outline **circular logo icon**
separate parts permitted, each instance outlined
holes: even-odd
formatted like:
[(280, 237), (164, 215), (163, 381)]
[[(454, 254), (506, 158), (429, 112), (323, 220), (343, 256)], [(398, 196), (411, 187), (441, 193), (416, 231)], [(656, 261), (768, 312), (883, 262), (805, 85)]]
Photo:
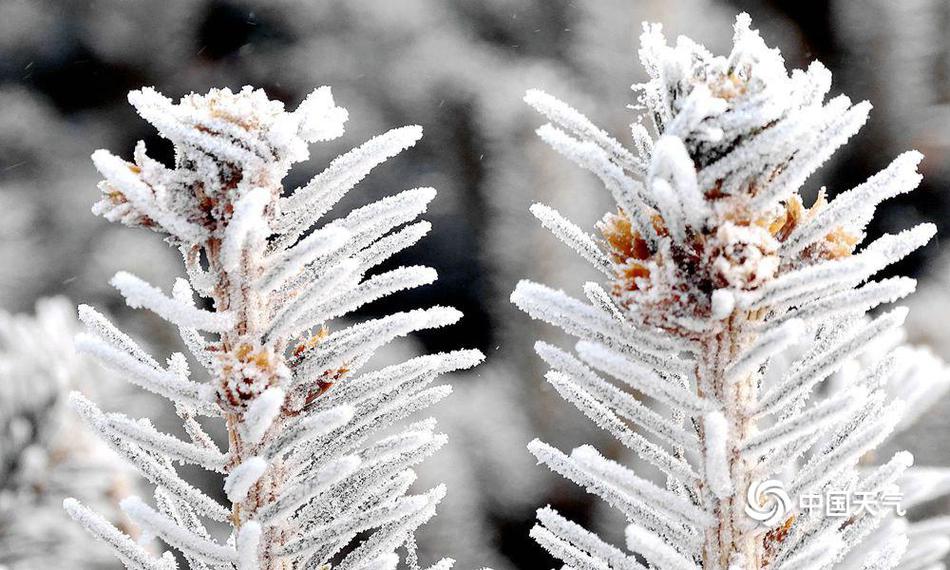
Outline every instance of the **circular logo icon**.
[(774, 479), (754, 482), (749, 486), (747, 493), (745, 511), (749, 517), (768, 527), (772, 527), (784, 521), (790, 509), (791, 501), (781, 481)]

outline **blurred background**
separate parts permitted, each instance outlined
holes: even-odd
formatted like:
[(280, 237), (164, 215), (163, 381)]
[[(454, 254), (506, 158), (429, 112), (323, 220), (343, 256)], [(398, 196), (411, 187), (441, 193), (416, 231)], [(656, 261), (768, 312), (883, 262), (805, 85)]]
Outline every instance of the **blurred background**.
[[(439, 270), (438, 284), (371, 305), (364, 317), (422, 304), (452, 304), (467, 315), (460, 325), (394, 347), (407, 353), (477, 346), (490, 357), (476, 372), (451, 379), (457, 393), (437, 410), (451, 444), (424, 467), (423, 480), (447, 480), (450, 495), (419, 540), (426, 557), (442, 554), (456, 558), (460, 569), (490, 566), (497, 570), (548, 567), (553, 563), (527, 538), (537, 507), (549, 504), (619, 542), (623, 526), (600, 504), (535, 464), (524, 444), (538, 436), (564, 449), (589, 441), (608, 452), (614, 444), (542, 384), (543, 367), (530, 349), (536, 338), (558, 339), (551, 328), (532, 322), (507, 302), (517, 279), (530, 277), (579, 295), (589, 268), (538, 226), (527, 209), (535, 200), (551, 204), (588, 230), (609, 208), (608, 197), (597, 181), (538, 142), (533, 131), (542, 121), (520, 100), (526, 88), (537, 87), (570, 102), (619, 139), (629, 141), (631, 84), (645, 79), (635, 54), (642, 21), (661, 22), (668, 36), (688, 35), (718, 53), (728, 52), (735, 14), (747, 10), (769, 44), (781, 48), (790, 69), (819, 58), (835, 75), (833, 91), (875, 104), (870, 123), (805, 186), (812, 195), (823, 185), (832, 196), (866, 179), (906, 148), (924, 151), (924, 182), (918, 191), (888, 202), (880, 211), (871, 233), (894, 232), (925, 220), (938, 224), (938, 239), (895, 269), (922, 280), (907, 327), (911, 341), (931, 344), (938, 355), (950, 360), (950, 261), (942, 258), (950, 211), (950, 8), (948, 0), (771, 0), (351, 0), (345, 1), (218, 0), (0, 0), (0, 307), (9, 313), (32, 312), (38, 299), (61, 295), (108, 310), (122, 327), (163, 355), (175, 349), (174, 331), (146, 313), (129, 311), (106, 281), (122, 268), (166, 289), (182, 271), (177, 253), (152, 233), (115, 226), (90, 214), (98, 178), (88, 157), (98, 147), (129, 157), (136, 141), (145, 140), (153, 156), (171, 160), (171, 149), (126, 103), (128, 90), (150, 85), (172, 98), (217, 87), (257, 86), (293, 108), (316, 86), (332, 85), (337, 103), (351, 112), (344, 138), (312, 148), (312, 160), (298, 167), (285, 182), (292, 189), (322, 169), (330, 158), (389, 128), (417, 122), (426, 132), (419, 146), (376, 170), (342, 206), (346, 209), (413, 186), (435, 186), (440, 192), (428, 214), (434, 232), (393, 264), (428, 264)], [(911, 449), (923, 465), (950, 464), (946, 404), (895, 442)], [(3, 554), (10, 505), (21, 495), (12, 482), (21, 462), (6, 448), (0, 458), (0, 564), (17, 565)], [(3, 431), (20, 429), (4, 418)], [(72, 327), (66, 313), (59, 328)]]

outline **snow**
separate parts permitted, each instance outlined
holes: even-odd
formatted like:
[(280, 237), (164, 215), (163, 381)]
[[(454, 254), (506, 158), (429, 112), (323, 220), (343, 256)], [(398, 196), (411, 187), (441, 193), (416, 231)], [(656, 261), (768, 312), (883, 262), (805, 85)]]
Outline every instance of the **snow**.
[(275, 418), (279, 415), (280, 409), (284, 402), (286, 394), (284, 390), (278, 387), (273, 387), (267, 389), (256, 398), (247, 409), (243, 422), (243, 429), (248, 442), (252, 444), (258, 443), (270, 427)]
[(712, 292), (711, 301), (711, 318), (714, 320), (723, 320), (731, 314), (735, 308), (736, 302), (735, 296), (730, 290), (724, 289), (718, 289)]
[(735, 492), (730, 474), (730, 430), (728, 421), (721, 411), (704, 414), (703, 420), (705, 455), (704, 459), (705, 467), (705, 477), (711, 491), (721, 500), (733, 496)]
[(270, 191), (261, 187), (255, 187), (248, 192), (236, 203), (222, 242), (220, 253), (223, 269), (232, 274), (239, 269), (245, 249), (250, 247), (256, 242), (259, 248), (269, 233), (264, 217), (264, 211), (271, 201)]
[(237, 554), (238, 570), (260, 570), (258, 550), (260, 545), (262, 534), (262, 527), (257, 521), (248, 521), (243, 523), (238, 533), (236, 544), (237, 550)]
[(252, 486), (257, 482), (267, 469), (268, 465), (266, 460), (260, 457), (252, 457), (245, 460), (240, 464), (231, 470), (225, 481), (224, 488), (225, 493), (229, 500), (234, 503), (240, 503), (245, 499)]
[[(677, 136), (663, 135), (655, 142), (652, 160), (649, 167), (648, 178), (655, 184), (658, 179), (667, 182), (674, 191), (676, 197), (677, 209), (681, 210), (684, 217), (683, 223), (697, 229), (702, 229), (709, 211), (709, 207), (698, 186), (693, 162), (682, 140)], [(666, 217), (668, 223), (673, 221)]]
[(299, 134), (302, 139), (308, 142), (327, 141), (342, 136), (344, 129), (344, 125), (348, 118), (348, 114), (346, 110), (335, 105), (330, 87), (324, 86), (312, 91), (294, 112), (300, 122)]

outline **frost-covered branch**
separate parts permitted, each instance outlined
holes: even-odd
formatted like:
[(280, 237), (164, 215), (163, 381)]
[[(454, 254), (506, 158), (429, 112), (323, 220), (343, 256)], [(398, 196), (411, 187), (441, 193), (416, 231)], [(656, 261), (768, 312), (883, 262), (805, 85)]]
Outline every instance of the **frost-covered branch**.
[[(818, 62), (789, 74), (778, 51), (767, 47), (744, 13), (736, 19), (733, 52), (722, 58), (682, 36), (670, 47), (656, 25), (645, 25), (639, 56), (651, 79), (635, 87), (643, 114), (634, 125), (637, 152), (628, 150), (570, 106), (538, 91), (529, 91), (524, 100), (550, 121), (537, 132), (551, 147), (600, 178), (619, 208), (598, 223), (598, 240), (552, 209), (536, 203), (531, 210), (545, 227), (608, 278), (582, 286), (589, 303), (535, 283), (520, 282), (510, 298), (520, 309), (577, 337), (574, 354), (540, 342), (535, 349), (551, 368), (545, 377), (558, 393), (666, 478), (662, 486), (585, 446), (566, 454), (537, 440), (528, 446), (538, 460), (621, 510), (630, 524), (626, 532), (628, 550), (658, 569), (920, 568), (926, 541), (900, 529), (894, 513), (849, 510), (839, 519), (798, 508), (804, 495), (833, 491), (879, 495), (892, 492), (913, 461), (904, 453), (879, 467), (866, 467), (861, 459), (927, 404), (949, 388), (946, 367), (909, 349), (881, 343), (900, 329), (907, 310), (896, 308), (869, 319), (867, 311), (913, 292), (912, 279), (869, 280), (878, 272), (924, 245), (936, 231), (929, 223), (860, 247), (877, 205), (915, 187), (920, 153), (907, 152), (865, 183), (828, 201), (822, 191), (811, 208), (802, 205), (808, 177), (863, 125), (871, 106), (840, 96), (824, 101), (831, 87), (830, 73)], [(605, 543), (549, 509), (542, 509), (532, 537), (570, 568), (641, 568), (637, 558)], [(764, 481), (786, 497), (765, 525), (746, 514), (772, 498), (755, 491)], [(941, 475), (934, 475), (926, 497), (947, 491)], [(946, 536), (946, 529), (935, 524), (927, 540)], [(880, 528), (890, 529), (885, 541), (869, 538)]]
[[(175, 326), (201, 372), (192, 372), (186, 355), (175, 353), (162, 365), (90, 306), (79, 309), (88, 331), (78, 338), (78, 347), (139, 386), (170, 400), (183, 420), (186, 439), (158, 430), (147, 420), (103, 410), (76, 393), (72, 405), (94, 430), (156, 487), (154, 507), (136, 496), (123, 501), (122, 508), (135, 525), (179, 551), (191, 568), (253, 570), (320, 567), (331, 562), (343, 568), (393, 568), (400, 560), (394, 551), (404, 546), (415, 565), (413, 531), (432, 517), (444, 491), (441, 487), (418, 496), (406, 495), (413, 466), (446, 442), (430, 420), (399, 428), (398, 421), (448, 395), (450, 388), (430, 385), (441, 374), (475, 366), (483, 356), (471, 350), (426, 356), (386, 369), (359, 374), (377, 348), (416, 331), (454, 324), (462, 314), (445, 307), (405, 312), (348, 326), (338, 320), (364, 305), (398, 291), (432, 283), (436, 272), (426, 267), (403, 267), (373, 275), (368, 273), (388, 257), (418, 240), (428, 227), (422, 221), (400, 229), (424, 212), (436, 193), (430, 189), (408, 190), (319, 225), (323, 216), (374, 167), (415, 143), (421, 135), (420, 127), (397, 128), (340, 157), (312, 181), (284, 198), (281, 182), (292, 165), (308, 158), (308, 143), (340, 137), (347, 116), (325, 87), (315, 90), (293, 113), (251, 88), (188, 95), (176, 104), (149, 88), (129, 95), (134, 108), (176, 147), (174, 168), (151, 159), (140, 142), (130, 163), (101, 149), (92, 158), (105, 180), (99, 186), (104, 194), (93, 210), (112, 221), (155, 230), (183, 252), (189, 280), (178, 280), (169, 294), (131, 274), (120, 271), (111, 281), (132, 308), (147, 308)], [(97, 537), (111, 544), (128, 568), (174, 568), (173, 556), (156, 557), (71, 499), (66, 510)], [(178, 474), (172, 462), (190, 463), (223, 475), (224, 504), (190, 484)], [(219, 447), (196, 420), (200, 415), (219, 419), (227, 429), (228, 441)], [(219, 543), (209, 531), (212, 520), (230, 525), (231, 538)], [(387, 439), (375, 435), (387, 428)]]

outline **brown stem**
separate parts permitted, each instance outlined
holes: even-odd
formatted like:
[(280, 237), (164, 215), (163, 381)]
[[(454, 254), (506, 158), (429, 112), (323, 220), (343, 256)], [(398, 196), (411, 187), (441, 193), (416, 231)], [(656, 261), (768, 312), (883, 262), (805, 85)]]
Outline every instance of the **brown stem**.
[[(730, 383), (726, 381), (725, 371), (748, 343), (748, 315), (732, 316), (724, 324), (723, 329), (702, 341), (696, 371), (699, 395), (710, 394), (723, 404), (723, 413), (729, 426), (728, 453), (730, 475), (736, 494), (720, 501), (707, 488), (702, 491), (703, 504), (717, 516), (718, 524), (706, 532), (703, 550), (704, 568), (729, 568), (730, 559), (737, 554), (745, 560), (746, 568), (758, 570), (761, 566), (762, 544), (744, 528), (744, 491), (750, 483), (754, 467), (741, 457), (737, 445), (755, 431), (755, 420), (747, 413), (757, 398), (756, 373), (751, 373)], [(699, 435), (705, 446), (705, 433)]]

